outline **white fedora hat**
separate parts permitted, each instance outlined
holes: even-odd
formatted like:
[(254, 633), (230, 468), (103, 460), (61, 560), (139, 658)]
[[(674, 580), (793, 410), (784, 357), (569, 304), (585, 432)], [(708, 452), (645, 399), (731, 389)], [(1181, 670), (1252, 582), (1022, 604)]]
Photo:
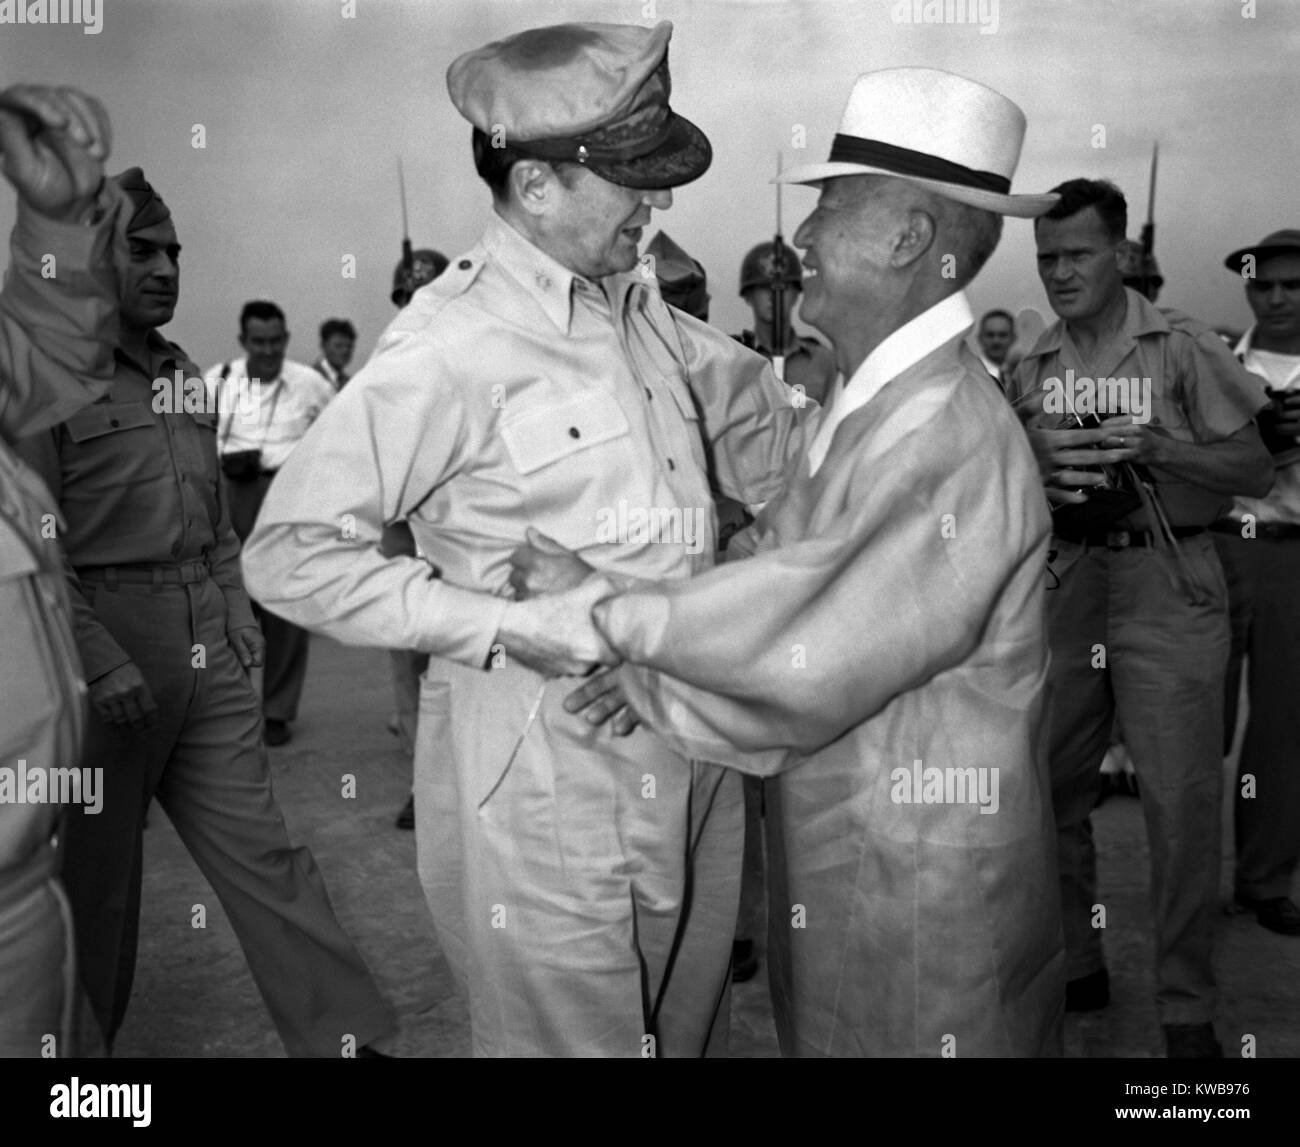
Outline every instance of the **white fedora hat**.
[(952, 199), (1004, 215), (1029, 218), (1047, 213), (1060, 198), (1056, 194), (1010, 195), (1011, 178), (1018, 163), (1026, 126), (1025, 115), (1015, 103), (982, 84), (946, 71), (922, 68), (894, 68), (862, 74), (854, 85), (827, 162), (793, 167), (777, 178), (783, 183), (815, 183), (840, 176), (878, 174), (904, 179)]

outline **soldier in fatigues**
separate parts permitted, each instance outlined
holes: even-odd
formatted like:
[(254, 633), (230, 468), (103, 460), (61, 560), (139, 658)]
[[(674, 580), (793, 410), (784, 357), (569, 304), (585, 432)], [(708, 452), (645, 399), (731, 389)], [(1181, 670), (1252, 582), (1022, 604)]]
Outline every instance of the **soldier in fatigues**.
[(344, 1056), (393, 1031), (393, 1020), (358, 953), (335, 919), (311, 852), (292, 846), (271, 788), (267, 757), (260, 743), (259, 703), (246, 671), (260, 662), (263, 646), (238, 569), (238, 548), (217, 470), (216, 411), (194, 363), (156, 330), (171, 319), (177, 301), (179, 244), (168, 210), (137, 168), (116, 178), (130, 200), (126, 230), (131, 250), (122, 288), (121, 331), (109, 393), (59, 426), (22, 444), (23, 455), (54, 492), (67, 525), (61, 535), (77, 641), (89, 684), (91, 706), (83, 766), (103, 769), (107, 793), (98, 816), (74, 808), (66, 830), (65, 878), (76, 924), (81, 977), (109, 1046), (124, 1019), (134, 972), (142, 871), (142, 818), (155, 795), (222, 902), (290, 1055)]
[[(802, 264), (796, 251), (783, 243), (780, 260), (776, 256), (776, 243), (768, 242), (757, 245), (746, 254), (740, 272), (740, 294), (753, 313), (754, 329), (744, 331), (738, 338), (744, 345), (770, 358), (783, 357), (782, 379), (788, 386), (800, 388), (802, 396), (824, 406), (837, 373), (833, 357), (829, 349), (817, 339), (796, 334), (792, 323), (793, 309), (802, 288)], [(780, 316), (776, 315), (775, 294), (779, 288), (782, 293), (784, 305)], [(778, 323), (785, 328), (777, 334)]]
[(57, 527), (57, 507), (48, 490), (9, 448), (14, 441), (71, 414), (103, 392), (112, 374), (112, 348), (117, 332), (117, 286), (113, 247), (119, 192), (104, 182), (102, 165), (109, 149), (109, 120), (97, 102), (74, 90), (21, 86), (4, 92), (4, 101), (29, 109), (34, 118), (27, 127), (14, 111), (0, 111), (1, 170), (19, 191), (17, 221), (11, 242), (12, 261), (0, 299), (0, 619), (0, 769), (7, 772), (0, 789), (0, 1057), (83, 1054), (72, 1040), (75, 970), (70, 914), (57, 874), (60, 858), (54, 838), (64, 810), (53, 803), (28, 803), (4, 781), (16, 777), (23, 761), (28, 774), (79, 765), (86, 690), (74, 643), (60, 557), (51, 527)]

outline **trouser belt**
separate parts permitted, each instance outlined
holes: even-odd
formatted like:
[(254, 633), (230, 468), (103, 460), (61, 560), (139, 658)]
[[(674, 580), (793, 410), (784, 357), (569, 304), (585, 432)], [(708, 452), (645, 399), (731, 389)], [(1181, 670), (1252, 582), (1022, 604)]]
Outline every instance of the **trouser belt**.
[(110, 587), (118, 583), (161, 585), (185, 585), (201, 582), (208, 578), (210, 572), (206, 558), (200, 558), (180, 563), (132, 563), (110, 566), (76, 567), (77, 577), (86, 580), (102, 582)]
[[(1254, 537), (1272, 540), (1300, 540), (1300, 525), (1285, 523), (1257, 523), (1252, 526)], [(1224, 518), (1213, 523), (1209, 528), (1216, 532), (1233, 535), (1239, 538), (1244, 537), (1243, 532), (1244, 525), (1242, 521), (1231, 518)]]
[[(1115, 550), (1152, 544), (1155, 537), (1151, 531), (1128, 530), (1112, 528), (1099, 528), (1075, 534), (1060, 532), (1054, 535), (1061, 539), (1072, 543), (1094, 547), (1104, 547)], [(1172, 533), (1175, 539), (1180, 540), (1204, 533), (1207, 528), (1203, 526), (1172, 527)]]

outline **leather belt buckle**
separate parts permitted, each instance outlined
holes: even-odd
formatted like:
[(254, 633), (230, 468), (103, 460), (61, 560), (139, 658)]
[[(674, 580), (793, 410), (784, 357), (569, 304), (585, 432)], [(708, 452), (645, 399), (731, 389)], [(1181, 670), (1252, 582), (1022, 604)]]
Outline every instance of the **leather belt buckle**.
[(1116, 550), (1127, 548), (1130, 544), (1130, 535), (1128, 531), (1124, 530), (1116, 530), (1107, 532), (1106, 541), (1106, 547), (1112, 550)]

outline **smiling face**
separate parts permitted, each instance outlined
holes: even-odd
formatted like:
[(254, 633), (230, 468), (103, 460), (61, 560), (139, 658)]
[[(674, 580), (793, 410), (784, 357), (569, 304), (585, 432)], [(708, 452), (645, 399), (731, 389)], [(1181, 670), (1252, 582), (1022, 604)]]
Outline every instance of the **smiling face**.
[(289, 336), (283, 321), (277, 318), (268, 319), (248, 318), (240, 337), (240, 343), (247, 355), (247, 373), (249, 378), (270, 381), (278, 378), (284, 361)]
[(665, 210), (673, 204), (671, 189), (649, 190), (627, 188), (603, 179), (584, 167), (576, 165), (565, 171), (567, 183), (557, 175), (550, 190), (554, 197), (548, 206), (544, 233), (544, 250), (565, 267), (590, 279), (598, 279), (611, 274), (629, 271), (637, 265), (639, 244), (653, 208)]
[(1102, 314), (1123, 294), (1124, 288), (1120, 263), (1119, 241), (1111, 235), (1095, 207), (1089, 206), (1064, 219), (1039, 218), (1035, 225), (1038, 274), (1046, 290), (1049, 302), (1056, 315), (1067, 321), (1084, 321)]
[(123, 275), (120, 310), (122, 326), (144, 331), (163, 326), (171, 320), (178, 302), (179, 282), (179, 254), (181, 249), (174, 226), (170, 220), (164, 220), (149, 227), (138, 230), (129, 235), (130, 260)]
[(805, 270), (799, 316), (833, 340), (861, 323), (861, 318), (886, 294), (891, 272), (890, 260), (906, 206), (906, 193), (899, 180), (876, 176), (848, 176), (824, 181), (817, 206), (792, 237), (795, 245), (806, 250), (802, 260)]

